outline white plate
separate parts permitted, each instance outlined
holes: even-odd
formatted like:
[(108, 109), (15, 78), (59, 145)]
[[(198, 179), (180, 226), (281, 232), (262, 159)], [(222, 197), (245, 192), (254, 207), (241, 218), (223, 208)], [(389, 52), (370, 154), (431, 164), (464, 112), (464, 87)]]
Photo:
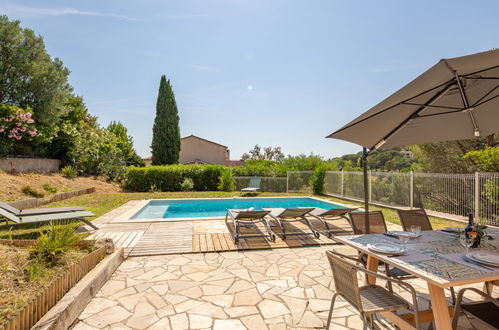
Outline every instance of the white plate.
[(377, 243), (379, 244), (368, 244), (367, 247), (371, 250), (375, 252), (386, 254), (394, 255), (395, 254), (404, 254), (406, 251), (402, 248), (394, 245), (381, 243)]
[(444, 230), (450, 232), (461, 233), (465, 231), (465, 228), (459, 227), (448, 227), (444, 228)]
[(406, 231), (389, 231), (387, 232), (389, 235), (396, 236), (407, 236), (411, 238), (414, 238), (422, 236), (422, 233), (416, 234), (412, 232)]
[(486, 264), (495, 266), (499, 266), (499, 254), (492, 253), (484, 251), (475, 251), (477, 252), (472, 252), (467, 254), (466, 256), (471, 259), (478, 262)]

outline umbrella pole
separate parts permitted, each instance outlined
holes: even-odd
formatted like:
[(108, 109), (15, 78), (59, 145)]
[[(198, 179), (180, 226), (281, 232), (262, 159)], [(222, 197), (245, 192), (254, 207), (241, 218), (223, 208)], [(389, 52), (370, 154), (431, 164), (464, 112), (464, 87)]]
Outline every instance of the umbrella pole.
[(365, 226), (366, 234), (369, 234), (370, 230), (369, 229), (370, 226), (369, 221), (369, 200), (368, 185), (367, 160), (367, 154), (368, 156), (367, 150), (364, 146), (363, 148), (362, 160), (363, 172), (364, 194), (364, 200), (365, 222)]

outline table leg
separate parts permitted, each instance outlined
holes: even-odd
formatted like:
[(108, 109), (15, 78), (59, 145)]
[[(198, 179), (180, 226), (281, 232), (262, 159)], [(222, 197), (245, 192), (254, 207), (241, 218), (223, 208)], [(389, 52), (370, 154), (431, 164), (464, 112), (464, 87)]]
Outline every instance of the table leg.
[(434, 285), (430, 283), (427, 283), (428, 285), (430, 297), (432, 305), (433, 314), (435, 325), (437, 330), (447, 329), (451, 329), (451, 318), (447, 304), (445, 293), (443, 288)]
[[(379, 260), (374, 257), (370, 255), (368, 255), (367, 260), (367, 269), (374, 272), (377, 272), (378, 268)], [(370, 284), (372, 285), (376, 284), (376, 277), (371, 275), (367, 275), (366, 282), (366, 284)]]

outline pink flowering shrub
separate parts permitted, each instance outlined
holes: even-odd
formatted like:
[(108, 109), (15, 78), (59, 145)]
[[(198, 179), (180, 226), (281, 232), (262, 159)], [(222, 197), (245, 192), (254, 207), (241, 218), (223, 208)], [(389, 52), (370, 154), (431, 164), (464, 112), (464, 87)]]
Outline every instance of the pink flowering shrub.
[(6, 138), (12, 142), (22, 140), (23, 138), (36, 136), (38, 132), (34, 125), (35, 122), (32, 118), (32, 113), (29, 108), (26, 110), (16, 107), (3, 104), (0, 104), (0, 137)]

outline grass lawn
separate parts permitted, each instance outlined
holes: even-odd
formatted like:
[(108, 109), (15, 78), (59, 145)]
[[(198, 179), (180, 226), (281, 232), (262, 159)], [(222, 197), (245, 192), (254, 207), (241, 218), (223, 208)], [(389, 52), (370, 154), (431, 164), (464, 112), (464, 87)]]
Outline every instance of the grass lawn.
[[(131, 200), (150, 199), (187, 198), (217, 198), (240, 196), (240, 192), (161, 192), (153, 193), (147, 192), (145, 193), (97, 193), (79, 196), (62, 201), (49, 204), (45, 207), (74, 206), (81, 206), (94, 213), (98, 217), (123, 204)], [(36, 235), (39, 229), (31, 227), (25, 227), (18, 229), (14, 229), (10, 234), (8, 230), (0, 230), (0, 237), (5, 237), (11, 235), (21, 238), (35, 238), (31, 234)], [(392, 223), (400, 224), (396, 211), (392, 209), (375, 206), (371, 206), (370, 210), (382, 210), (386, 220)], [(430, 217), (432, 224), (435, 229), (440, 229), (449, 226), (460, 226), (463, 224), (457, 222), (435, 217)], [(304, 193), (261, 193), (257, 196), (264, 197), (287, 196), (304, 196)], [(345, 204), (354, 205), (361, 207), (361, 203), (353, 202), (325, 196), (317, 196), (320, 198), (331, 200), (331, 201)]]

